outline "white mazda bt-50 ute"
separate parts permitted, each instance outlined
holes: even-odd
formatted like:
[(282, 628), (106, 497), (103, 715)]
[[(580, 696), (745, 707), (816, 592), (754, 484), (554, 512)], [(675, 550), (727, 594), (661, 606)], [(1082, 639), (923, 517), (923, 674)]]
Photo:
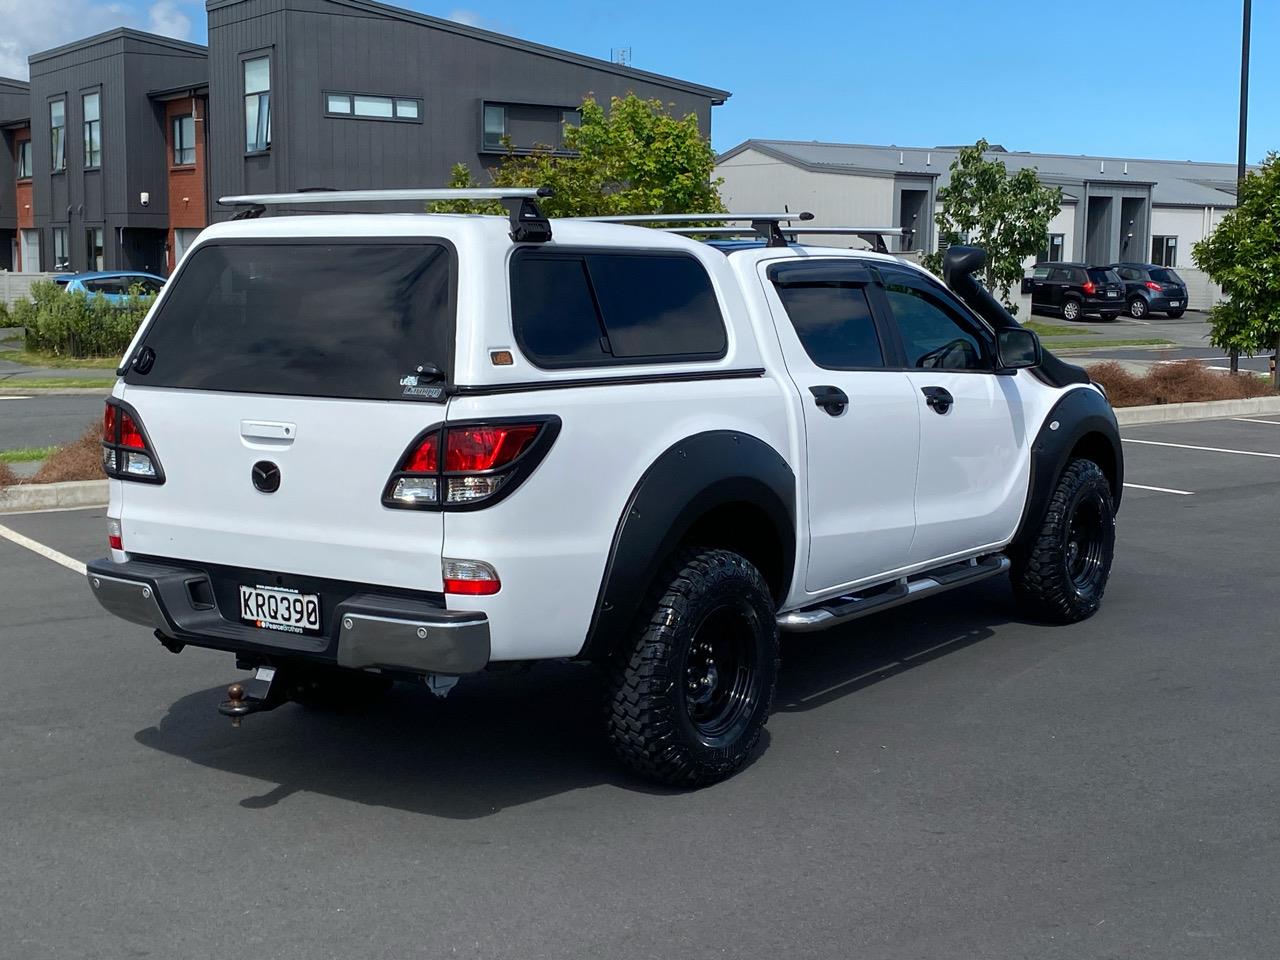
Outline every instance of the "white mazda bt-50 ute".
[[(191, 645), (230, 652), (251, 676), (231, 687), (221, 709), (231, 716), (414, 680), (445, 693), (458, 677), (508, 664), (558, 658), (595, 661), (606, 678), (604, 728), (623, 763), (664, 784), (700, 785), (728, 776), (749, 758), (769, 717), (783, 633), (820, 630), (948, 589), (1007, 574), (1030, 615), (1059, 623), (1080, 620), (1099, 608), (1111, 564), (1123, 468), (1115, 418), (1103, 392), (1082, 370), (1054, 358), (975, 281), (983, 251), (956, 247), (946, 254), (946, 282), (891, 255), (794, 243), (796, 214), (699, 215), (697, 221), (748, 222), (758, 241), (706, 242), (652, 226), (542, 217), (534, 191), (304, 193), (228, 199), (244, 212), (202, 232), (129, 346), (103, 417), (103, 465), (110, 478), (109, 557), (88, 565), (89, 588), (110, 613), (146, 627), (172, 652)], [(502, 198), (511, 217), (423, 213), (260, 216), (269, 207), (462, 197)]]

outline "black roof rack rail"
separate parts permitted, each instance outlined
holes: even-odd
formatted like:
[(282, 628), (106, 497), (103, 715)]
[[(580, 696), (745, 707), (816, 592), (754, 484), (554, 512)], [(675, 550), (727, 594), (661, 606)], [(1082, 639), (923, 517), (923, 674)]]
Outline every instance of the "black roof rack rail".
[[(856, 236), (869, 243), (876, 252), (890, 253), (883, 239), (890, 236), (905, 237), (915, 233), (909, 227), (807, 226), (800, 227), (790, 225), (779, 228), (790, 243), (797, 242), (797, 238), (802, 235), (821, 236)], [(688, 236), (703, 236), (721, 238), (749, 236), (759, 232), (747, 227), (716, 226), (712, 227), (678, 227), (668, 228), (667, 232)]]
[[(808, 221), (814, 219), (814, 215), (808, 211), (784, 213), (703, 213), (657, 214), (580, 217), (576, 219), (598, 222), (638, 225), (718, 223), (741, 222), (750, 223), (749, 229), (743, 228), (740, 234), (751, 233), (759, 235), (770, 246), (787, 246), (788, 242), (780, 225), (796, 221)], [(670, 232), (683, 232), (678, 227)]]
[(345, 191), (326, 188), (315, 188), (289, 193), (225, 196), (217, 201), (220, 206), (245, 207), (231, 219), (251, 219), (261, 216), (269, 206), (291, 206), (311, 204), (350, 204), (396, 202), (418, 202), (472, 200), (496, 200), (508, 210), (512, 239), (517, 242), (545, 242), (551, 239), (551, 225), (537, 205), (537, 199), (552, 196), (552, 191), (549, 187), (525, 188), (428, 188), (355, 190)]

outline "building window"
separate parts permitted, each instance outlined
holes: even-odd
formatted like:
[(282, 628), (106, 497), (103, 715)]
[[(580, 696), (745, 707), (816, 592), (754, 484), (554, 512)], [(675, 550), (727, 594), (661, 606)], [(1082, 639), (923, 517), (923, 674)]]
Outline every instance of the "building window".
[(174, 228), (174, 263), (179, 262), (201, 232), (200, 228)]
[(92, 227), (86, 229), (87, 269), (100, 271), (104, 269), (104, 229), (100, 227)]
[(30, 179), (33, 175), (32, 150), (32, 141), (24, 140), (17, 143), (17, 179)]
[(95, 92), (82, 95), (84, 146), (84, 161), (85, 169), (93, 169), (101, 167), (101, 135), (100, 92)]
[(243, 61), (246, 138), (246, 152), (251, 153), (265, 152), (269, 149), (271, 141), (270, 82), (270, 57), (261, 57)]
[(65, 101), (60, 98), (49, 103), (51, 139), (51, 152), (52, 168), (54, 172), (64, 171), (66, 167), (65, 140)]
[(21, 266), (23, 272), (37, 272), (41, 271), (40, 252), (39, 231), (35, 229), (24, 229), (19, 231)]
[(194, 117), (190, 114), (173, 118), (173, 164), (178, 166), (192, 165), (196, 162)]
[(1170, 267), (1177, 267), (1177, 236), (1153, 236), (1151, 263), (1159, 266)]
[(54, 262), (53, 270), (58, 271), (71, 270), (68, 245), (68, 229), (64, 227), (55, 227), (52, 229)]
[(483, 125), (483, 144), (486, 149), (493, 150), (500, 150), (504, 149), (503, 139), (507, 136), (506, 123), (506, 108), (500, 105), (486, 104), (484, 108)]
[(421, 101), (414, 98), (398, 98), (383, 96), (325, 92), (326, 114), (335, 116), (371, 119), (409, 121), (414, 122), (419, 121), (421, 113)]
[(1065, 235), (1058, 232), (1058, 234), (1049, 234), (1048, 239), (1047, 246), (1040, 256), (1040, 262), (1060, 262), (1064, 260)]

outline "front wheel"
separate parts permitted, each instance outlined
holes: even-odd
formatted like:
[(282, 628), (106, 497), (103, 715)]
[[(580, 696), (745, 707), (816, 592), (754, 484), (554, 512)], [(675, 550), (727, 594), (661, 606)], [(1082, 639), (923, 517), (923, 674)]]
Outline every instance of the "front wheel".
[(681, 553), (661, 578), (631, 644), (611, 665), (605, 722), (613, 748), (624, 764), (643, 777), (669, 786), (698, 787), (730, 776), (752, 756), (768, 717), (778, 670), (778, 636), (773, 600), (763, 577), (746, 559), (727, 550), (689, 550)]
[(1012, 579), (1016, 595), (1024, 609), (1034, 617), (1062, 623), (1076, 622), (1091, 616), (1099, 608), (1110, 573), (1115, 543), (1115, 516), (1109, 483), (1101, 468), (1091, 460), (1077, 459), (1070, 462), (1059, 479), (1039, 531), (1021, 556), (1015, 558)]
[(1062, 307), (1062, 315), (1064, 319), (1073, 322), (1079, 319), (1081, 315), (1081, 306), (1079, 302), (1075, 300), (1066, 300)]

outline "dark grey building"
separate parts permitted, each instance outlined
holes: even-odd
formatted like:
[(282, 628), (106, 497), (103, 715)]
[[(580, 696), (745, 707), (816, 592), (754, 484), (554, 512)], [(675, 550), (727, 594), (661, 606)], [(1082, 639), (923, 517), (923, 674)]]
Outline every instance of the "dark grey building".
[(149, 91), (202, 82), (207, 71), (205, 47), (122, 28), (31, 56), (30, 107), (32, 144), (34, 225), (39, 232), (43, 268), (84, 270), (116, 267), (164, 272), (168, 228), (167, 189), (169, 167), (163, 106), (150, 98)]
[(23, 146), (29, 138), (30, 97), (28, 83), (16, 79), (0, 78), (0, 270), (14, 270), (18, 264), (20, 257), (18, 249), (19, 225), (27, 226), (26, 221), (20, 219), (20, 210), (29, 217), (30, 211), (24, 209), (24, 191), (19, 184), (25, 181), (26, 166), (30, 161), (29, 146)]
[(701, 130), (709, 137), (712, 106), (724, 102), (729, 93), (365, 0), (208, 0), (211, 196), (317, 187), (352, 189), (444, 186), (453, 163), (466, 162), (479, 174), (505, 154), (504, 136), (521, 150), (542, 144), (559, 147), (563, 121), (576, 119), (576, 110), (587, 93), (602, 101), (631, 92), (668, 103), (677, 115), (696, 114)]

